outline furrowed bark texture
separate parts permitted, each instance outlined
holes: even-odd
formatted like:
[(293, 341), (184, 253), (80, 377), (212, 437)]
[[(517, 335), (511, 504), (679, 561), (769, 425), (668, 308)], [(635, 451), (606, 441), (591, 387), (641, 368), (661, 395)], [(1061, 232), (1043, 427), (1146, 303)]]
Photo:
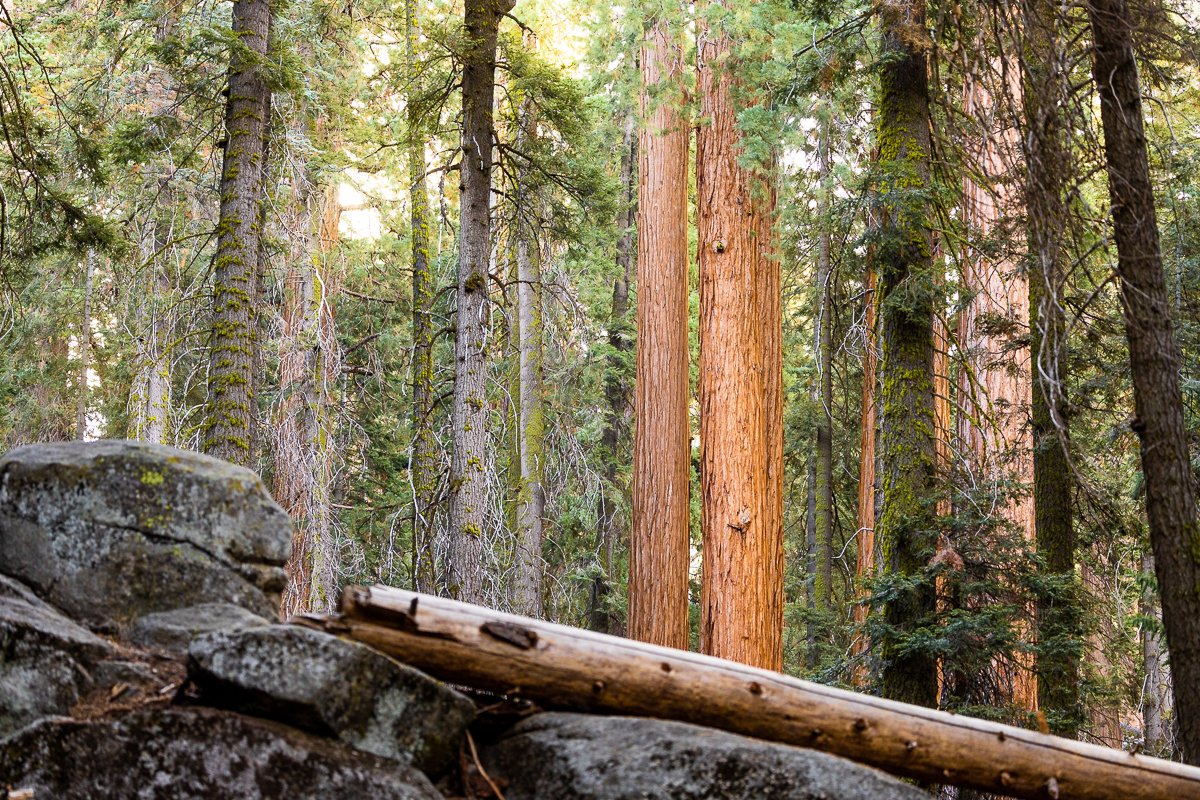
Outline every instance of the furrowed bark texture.
[(773, 195), (765, 180), (739, 165), (741, 137), (728, 69), (732, 43), (725, 32), (711, 29), (702, 38), (697, 60), (701, 118), (707, 122), (697, 133), (697, 203), (700, 281), (700, 394), (702, 525), (704, 537), (700, 640), (703, 652), (776, 671), (782, 667), (782, 542), (777, 493), (776, 441), (780, 403), (774, 378), (779, 366), (775, 337), (779, 311), (777, 266), (768, 255)]
[(829, 608), (832, 596), (833, 476), (832, 410), (833, 400), (832, 274), (831, 267), (832, 249), (829, 214), (829, 194), (832, 190), (829, 184), (832, 172), (831, 141), (832, 120), (824, 119), (820, 130), (819, 151), (821, 228), (818, 235), (816, 306), (818, 381), (818, 416), (816, 433), (815, 506), (815, 535), (816, 563), (814, 591), (815, 608), (823, 612)]
[(1058, 6), (1049, 0), (1023, 0), (1019, 11), (1023, 30), (1022, 93), (1026, 174), (1024, 192), (1027, 219), (1030, 361), (1034, 379), (1031, 397), (1032, 497), (1036, 550), (1045, 562), (1046, 573), (1061, 586), (1039, 594), (1036, 615), (1040, 651), (1036, 660), (1038, 703), (1056, 734), (1075, 736), (1079, 719), (1079, 657), (1070, 640), (1078, 636), (1080, 595), (1075, 582), (1075, 540), (1072, 523), (1073, 474), (1068, 459), (1069, 431), (1066, 394), (1064, 309), (1061, 305), (1068, 220), (1065, 183), (1070, 165), (1064, 143), (1065, 121), (1062, 116), (1064, 86)]
[[(862, 403), (860, 433), (860, 453), (857, 513), (857, 548), (855, 577), (859, 598), (853, 611), (856, 626), (863, 626), (871, 612), (870, 605), (864, 599), (866, 583), (876, 577), (875, 504), (877, 416), (876, 412), (877, 356), (876, 313), (877, 304), (876, 275), (873, 268), (869, 268), (866, 277), (867, 293), (864, 300), (864, 347)], [(852, 648), (856, 661), (851, 674), (852, 685), (864, 688), (870, 681), (870, 672), (865, 662), (870, 646), (869, 637), (861, 630), (856, 633)]]
[(643, 127), (639, 137), (636, 377), (634, 387), (635, 431), (630, 545), (628, 634), (633, 638), (669, 647), (688, 647), (689, 494), (690, 480), (688, 302), (688, 240), (687, 233), (689, 126), (669, 97), (658, 97), (679, 83), (684, 62), (680, 33), (665, 19), (654, 20), (641, 49)]
[[(539, 199), (536, 190), (530, 189), (531, 171), (523, 161), (517, 170), (516, 203), (516, 238), (517, 296), (519, 407), (517, 438), (519, 454), (520, 482), (517, 500), (517, 528), (516, 559), (513, 592), (513, 611), (530, 616), (541, 616), (544, 561), (542, 555), (545, 497), (543, 483), (545, 426), (543, 391), (543, 339), (541, 273), (541, 256), (536, 231)], [(535, 134), (534, 107), (527, 97), (521, 104), (517, 149), (522, 150)]]
[(489, 406), (487, 400), (487, 302), (491, 245), (490, 193), (493, 160), (495, 65), (499, 22), (512, 8), (511, 0), (468, 0), (464, 9), (468, 46), (463, 58), (462, 95), (462, 131), (460, 173), (460, 229), (453, 410), (453, 453), (451, 475), (452, 488), (446, 564), (446, 590), (452, 598), (480, 602), (485, 594), (484, 558), (486, 497), (485, 470)]
[(239, 44), (232, 49), (226, 117), (226, 140), (220, 186), (221, 195), (217, 249), (213, 267), (213, 296), (207, 400), (202, 435), (204, 452), (244, 466), (254, 467), (255, 406), (254, 379), (258, 338), (256, 301), (261, 247), (263, 184), (266, 133), (270, 106), (270, 93), (262, 63), (267, 53), (272, 11), (268, 0), (236, 0), (233, 5), (233, 33)]
[(410, 89), (405, 104), (408, 133), (407, 152), (409, 176), (412, 284), (413, 359), (412, 364), (411, 474), (413, 497), (412, 581), (417, 590), (428, 593), (435, 591), (437, 576), (437, 563), (434, 546), (435, 502), (439, 476), (437, 444), (433, 432), (433, 337), (432, 316), (435, 287), (430, 254), (430, 214), (426, 184), (425, 140), (427, 129), (419, 99), (422, 88), (417, 51), (419, 28), (416, 0), (405, 0), (405, 55)]
[(341, 617), (297, 619), (365, 643), (439, 679), (532, 700), (544, 706), (673, 719), (724, 729), (762, 739), (819, 749), (922, 781), (966, 787), (1020, 798), (1112, 800), (1191, 798), (1200, 795), (1200, 769), (1018, 728), (859, 694), (704, 655), (654, 646), (396, 589), (350, 587), (343, 596)]
[[(999, 56), (982, 61), (974, 74), (968, 74), (964, 88), (965, 112), (977, 124), (976, 138), (969, 146), (970, 171), (963, 181), (963, 209), (968, 241), (963, 260), (963, 279), (971, 298), (959, 316), (958, 343), (966, 358), (959, 382), (959, 438), (970, 455), (971, 467), (991, 486), (1015, 482), (1025, 487), (1033, 483), (1033, 465), (1029, 420), (1032, 387), (1029, 352), (1022, 341), (1029, 327), (1028, 279), (1016, 257), (1017, 247), (1003, 240), (1009, 220), (1014, 219), (1018, 204), (1014, 175), (1020, 152), (1020, 137), (1006, 100), (1020, 101), (1021, 88), (1014, 58)], [(1038, 694), (1033, 658), (1022, 650), (993, 660), (993, 671), (998, 675), (999, 700), (1027, 710), (1036, 710)], [(1002, 499), (999, 516), (1018, 529), (1031, 546), (1035, 540), (1034, 504), (1030, 495), (1020, 492)], [(1016, 634), (1023, 640), (1031, 639), (1031, 627), (1024, 614), (1016, 620)]]
[(1148, 162), (1139, 80), (1133, 45), (1133, 17), (1125, 0), (1094, 0), (1087, 5), (1094, 43), (1094, 77), (1100, 97), (1123, 312), (1129, 349), (1136, 417), (1131, 426), (1139, 437), (1146, 492), (1146, 507), (1175, 686), (1188, 688), (1176, 696), (1180, 753), (1187, 763), (1200, 764), (1200, 678), (1200, 525), (1197, 521), (1195, 491), (1179, 380), (1180, 358), (1163, 271), (1160, 244)]
[[(925, 3), (913, 0), (890, 0), (881, 4), (883, 49), (887, 59), (881, 68), (877, 121), (879, 160), (883, 172), (881, 234), (873, 265), (879, 275), (882, 369), (880, 439), (882, 503), (877, 530), (886, 573), (903, 582), (919, 577), (933, 553), (933, 509), (929, 503), (935, 486), (935, 424), (933, 404), (933, 310), (932, 243), (923, 195), (930, 182), (930, 119), (926, 61)], [(926, 579), (903, 585), (884, 609), (890, 630), (882, 642), (884, 696), (929, 707), (937, 704), (937, 661), (930, 653), (904, 647), (906, 637), (930, 622), (935, 610), (934, 586)]]

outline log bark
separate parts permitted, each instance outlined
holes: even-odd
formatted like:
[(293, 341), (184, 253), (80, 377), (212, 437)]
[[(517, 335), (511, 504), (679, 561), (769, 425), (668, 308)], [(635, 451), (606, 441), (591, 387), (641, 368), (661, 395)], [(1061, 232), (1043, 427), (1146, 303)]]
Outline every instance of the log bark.
[(907, 777), (1024, 798), (1116, 800), (1200, 797), (1200, 769), (1152, 758), (834, 688), (719, 659), (544, 622), (399, 589), (350, 587), (343, 596), (340, 617), (308, 617), (295, 620), (350, 637), (441, 679), (518, 696), (550, 706), (687, 721), (773, 741), (819, 749)]

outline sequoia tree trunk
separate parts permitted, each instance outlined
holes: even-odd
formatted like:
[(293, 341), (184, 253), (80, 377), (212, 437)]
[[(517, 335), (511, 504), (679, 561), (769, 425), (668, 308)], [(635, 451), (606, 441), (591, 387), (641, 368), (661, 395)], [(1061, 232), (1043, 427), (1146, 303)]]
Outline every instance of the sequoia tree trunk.
[(782, 668), (782, 540), (777, 509), (777, 444), (781, 404), (774, 378), (779, 366), (775, 337), (779, 310), (777, 264), (770, 256), (770, 229), (774, 198), (769, 182), (740, 163), (741, 139), (733, 97), (732, 44), (726, 32), (709, 29), (701, 39), (697, 65), (702, 125), (697, 134), (697, 204), (700, 280), (700, 356), (699, 403), (701, 434), (702, 527), (704, 536), (700, 639), (703, 652), (775, 671)]
[(634, 394), (635, 431), (630, 545), (628, 630), (630, 637), (662, 646), (687, 649), (689, 639), (688, 606), (690, 455), (689, 406), (688, 285), (688, 186), (689, 126), (669, 93), (681, 86), (683, 62), (681, 34), (666, 18), (653, 19), (641, 49), (643, 127), (639, 137), (636, 372)]

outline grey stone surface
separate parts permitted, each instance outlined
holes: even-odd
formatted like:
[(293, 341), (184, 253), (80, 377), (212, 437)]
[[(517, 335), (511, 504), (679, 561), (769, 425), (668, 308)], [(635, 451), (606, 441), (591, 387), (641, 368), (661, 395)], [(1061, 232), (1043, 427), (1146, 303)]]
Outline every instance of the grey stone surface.
[(194, 606), (149, 614), (139, 618), (132, 623), (126, 633), (126, 638), (135, 645), (181, 656), (185, 655), (192, 640), (212, 632), (264, 626), (270, 624), (267, 620), (239, 606), (227, 603), (205, 603)]
[(34, 598), (34, 603), (9, 596), (0, 596), (0, 737), (42, 716), (67, 712), (94, 683), (88, 668), (111, 653), (111, 647), (106, 642)]
[(299, 626), (277, 625), (268, 627), (216, 633), (194, 640), (189, 651), (189, 674), (200, 689), (202, 702), (280, 721), (340, 739), (359, 748), (381, 756), (409, 761), (429, 774), (437, 774), (450, 764), (475, 713), (471, 701), (436, 681), (365, 646)]
[(542, 713), (521, 722), (483, 752), (483, 760), (492, 778), (506, 781), (505, 796), (510, 800), (552, 798), (559, 800), (827, 800), (928, 800), (927, 793), (875, 770), (816, 751), (773, 744), (687, 724), (645, 719), (553, 713)]
[(31, 605), (50, 610), (50, 605), (40, 599), (29, 587), (10, 577), (0, 573), (0, 598), (5, 598), (21, 600)]
[(147, 443), (102, 441), (35, 445), (15, 449), (0, 460), (0, 571), (27, 584), (42, 598), (74, 618), (96, 628), (119, 629), (144, 614), (209, 602), (231, 602), (266, 617), (275, 615), (291, 540), (289, 520), (252, 471), (201, 455)]
[(353, 798), (376, 800), (441, 800), (426, 777), (409, 765), (383, 759), (279, 725), (207, 709), (169, 709), (138, 712), (112, 720), (80, 721), (47, 718), (0, 741), (0, 786), (31, 790), (33, 797), (61, 800), (97, 800), (101, 798), (144, 798), (148, 800), (181, 800), (223, 798), (250, 800)]

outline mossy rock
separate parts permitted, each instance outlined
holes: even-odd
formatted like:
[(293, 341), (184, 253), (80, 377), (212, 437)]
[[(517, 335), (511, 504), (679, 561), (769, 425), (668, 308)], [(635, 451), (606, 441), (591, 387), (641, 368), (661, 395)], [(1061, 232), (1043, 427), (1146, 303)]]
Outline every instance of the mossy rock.
[(272, 719), (332, 737), (373, 754), (407, 762), (434, 776), (445, 770), (457, 756), (467, 728), (474, 716), (474, 703), (447, 686), (364, 645), (298, 626), (275, 625), (214, 633), (194, 640), (189, 651), (189, 675), (199, 691), (199, 702)]
[(26, 583), (40, 596), (74, 618), (98, 629), (120, 631), (134, 619), (145, 614), (209, 602), (231, 602), (262, 616), (275, 617), (291, 542), (290, 522), (254, 472), (216, 459), (163, 446), (123, 441), (48, 443), (15, 449), (0, 460), (0, 571)]

